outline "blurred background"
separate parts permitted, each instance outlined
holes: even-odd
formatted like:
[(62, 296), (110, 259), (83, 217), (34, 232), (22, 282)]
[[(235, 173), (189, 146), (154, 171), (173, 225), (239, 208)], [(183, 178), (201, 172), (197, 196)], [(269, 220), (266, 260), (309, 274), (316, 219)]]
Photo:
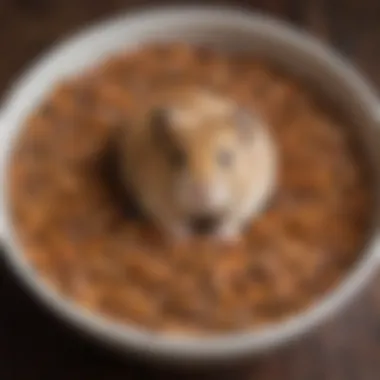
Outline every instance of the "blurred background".
[[(123, 361), (79, 338), (56, 322), (23, 293), (3, 263), (0, 263), (0, 380), (64, 380), (68, 379), (95, 380), (178, 378), (178, 374), (164, 369), (153, 369), (132, 360)], [(248, 364), (245, 368), (227, 370), (222, 373), (188, 374), (186, 378), (246, 379), (265, 380), (378, 380), (380, 376), (380, 276), (356, 302), (337, 318), (305, 340)], [(85, 25), (116, 13), (151, 5), (197, 3), (189, 1), (89, 0), (0, 0), (0, 96), (4, 95), (10, 85), (32, 60), (59, 40)], [(228, 1), (203, 1), (198, 3), (215, 4), (228, 4), (268, 13), (302, 27), (334, 47), (349, 58), (376, 86), (380, 86), (380, 0), (234, 0)]]

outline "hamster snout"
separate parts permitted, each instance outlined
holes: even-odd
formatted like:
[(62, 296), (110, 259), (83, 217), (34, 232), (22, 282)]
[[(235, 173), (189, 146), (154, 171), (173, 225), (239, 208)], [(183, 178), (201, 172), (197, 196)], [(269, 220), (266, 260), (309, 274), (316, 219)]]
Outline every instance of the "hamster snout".
[(201, 214), (198, 216), (194, 216), (189, 219), (189, 225), (192, 231), (197, 234), (208, 234), (213, 232), (218, 226), (220, 222), (219, 216), (215, 215)]
[(190, 211), (209, 212), (215, 212), (225, 207), (229, 198), (227, 188), (220, 183), (201, 183), (192, 181), (189, 177), (180, 184), (179, 199), (180, 202), (185, 209)]

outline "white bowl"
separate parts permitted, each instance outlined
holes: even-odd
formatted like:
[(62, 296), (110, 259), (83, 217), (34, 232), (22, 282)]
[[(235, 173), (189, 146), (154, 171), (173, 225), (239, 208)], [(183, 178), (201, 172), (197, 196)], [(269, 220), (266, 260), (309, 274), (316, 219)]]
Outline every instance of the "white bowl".
[(16, 84), (7, 97), (1, 113), (0, 152), (1, 198), (0, 202), (1, 236), (5, 246), (4, 253), (15, 272), (29, 290), (58, 316), (73, 326), (106, 344), (123, 352), (133, 351), (158, 359), (177, 361), (205, 362), (211, 359), (226, 361), (264, 352), (298, 337), (307, 332), (335, 313), (367, 283), (377, 266), (380, 249), (376, 229), (378, 199), (373, 212), (373, 224), (368, 244), (356, 264), (339, 285), (321, 301), (286, 321), (268, 326), (260, 330), (209, 338), (179, 338), (163, 336), (112, 322), (95, 315), (66, 300), (47, 286), (32, 269), (24, 255), (10, 220), (8, 203), (6, 170), (10, 151), (26, 116), (34, 109), (55, 83), (65, 77), (79, 72), (96, 63), (109, 53), (131, 48), (146, 41), (175, 40), (206, 43), (224, 49), (246, 49), (273, 59), (319, 85), (322, 90), (342, 107), (357, 125), (356, 131), (369, 160), (376, 187), (376, 195), (379, 194), (379, 161), (376, 155), (377, 127), (380, 119), (377, 100), (372, 91), (356, 71), (339, 57), (314, 39), (279, 22), (263, 16), (232, 9), (203, 7), (182, 7), (178, 8), (162, 8), (123, 15), (89, 28), (57, 46), (29, 69)]

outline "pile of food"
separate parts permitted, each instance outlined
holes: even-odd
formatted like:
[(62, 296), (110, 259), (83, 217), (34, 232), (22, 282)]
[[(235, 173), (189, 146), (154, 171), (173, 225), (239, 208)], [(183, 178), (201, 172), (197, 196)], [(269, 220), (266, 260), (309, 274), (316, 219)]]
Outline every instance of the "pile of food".
[[(210, 334), (250, 329), (288, 317), (309, 306), (334, 286), (354, 263), (366, 239), (372, 199), (371, 186), (364, 160), (349, 134), (346, 122), (320, 100), (309, 87), (269, 64), (247, 54), (231, 55), (196, 46), (170, 44), (149, 46), (137, 51), (121, 53), (81, 76), (59, 84), (39, 108), (29, 117), (19, 138), (10, 169), (10, 190), (14, 225), (30, 263), (46, 281), (64, 296), (106, 317), (143, 328), (167, 333)], [(266, 211), (248, 227), (239, 243), (227, 244), (201, 237), (182, 242), (167, 241), (139, 212), (118, 181), (117, 158), (114, 154), (113, 143), (120, 127), (128, 128), (127, 120), (132, 115), (144, 111), (148, 98), (159, 97), (164, 88), (189, 85), (207, 88), (229, 97), (243, 106), (259, 112), (270, 127), (279, 150), (279, 175), (277, 191)]]

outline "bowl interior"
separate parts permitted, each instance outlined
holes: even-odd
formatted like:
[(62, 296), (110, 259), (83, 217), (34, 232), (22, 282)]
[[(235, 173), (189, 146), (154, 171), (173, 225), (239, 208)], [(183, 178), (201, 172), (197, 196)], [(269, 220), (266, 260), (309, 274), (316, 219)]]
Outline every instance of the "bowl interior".
[(119, 17), (89, 29), (61, 44), (33, 66), (18, 82), (8, 97), (3, 108), (0, 148), (2, 190), (1, 204), (4, 242), (8, 245), (6, 254), (15, 271), (34, 293), (66, 320), (105, 342), (116, 346), (173, 357), (191, 357), (201, 359), (213, 357), (233, 356), (249, 352), (261, 351), (296, 337), (321, 321), (352, 295), (369, 275), (374, 266), (374, 254), (373, 249), (363, 254), (363, 259), (338, 289), (334, 290), (326, 299), (290, 320), (263, 330), (223, 337), (206, 339), (184, 338), (179, 339), (162, 337), (128, 327), (115, 324), (97, 317), (65, 300), (44, 285), (25, 260), (15, 234), (8, 220), (6, 186), (6, 169), (12, 142), (29, 113), (47, 94), (55, 83), (68, 76), (75, 75), (99, 62), (110, 54), (125, 49), (132, 49), (146, 42), (159, 41), (181, 41), (212, 46), (219, 49), (236, 50), (247, 50), (277, 62), (292, 72), (305, 77), (319, 87), (325, 96), (343, 109), (356, 127), (356, 134), (366, 152), (373, 171), (377, 171), (376, 151), (373, 141), (374, 118), (373, 113), (374, 98), (370, 90), (355, 72), (313, 40), (308, 39), (277, 22), (263, 17), (223, 9), (192, 8), (144, 12), (132, 15)]

